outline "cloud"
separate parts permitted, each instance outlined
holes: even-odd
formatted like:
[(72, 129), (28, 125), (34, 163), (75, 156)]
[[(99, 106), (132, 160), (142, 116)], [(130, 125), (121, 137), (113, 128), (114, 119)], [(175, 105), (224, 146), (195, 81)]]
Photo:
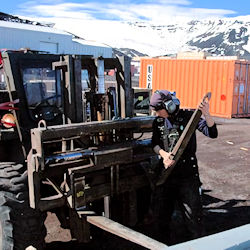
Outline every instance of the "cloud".
[(81, 3), (68, 2), (60, 0), (45, 0), (39, 1), (39, 5), (36, 1), (29, 1), (19, 6), (18, 14), (20, 15), (33, 17), (56, 18), (66, 18), (90, 20), (110, 20), (133, 21), (148, 21), (157, 23), (160, 22), (164, 22), (182, 17), (197, 19), (211, 17), (223, 17), (231, 14), (235, 14), (235, 12), (231, 10), (217, 9), (191, 8), (191, 1), (185, 0), (162, 0), (128, 1), (106, 1), (94, 2), (92, 1)]
[(162, 4), (166, 4), (170, 5), (168, 4), (181, 5), (190, 5), (191, 3), (190, 1), (186, 0), (154, 0), (156, 1), (152, 0), (147, 0), (149, 1), (145, 1), (143, 2), (150, 3), (155, 3)]

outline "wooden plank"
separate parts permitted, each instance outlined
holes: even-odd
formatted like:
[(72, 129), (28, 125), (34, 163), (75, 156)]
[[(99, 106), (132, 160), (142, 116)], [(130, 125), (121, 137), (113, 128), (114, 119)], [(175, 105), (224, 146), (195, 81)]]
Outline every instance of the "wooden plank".
[(147, 236), (142, 234), (122, 225), (107, 218), (102, 216), (87, 216), (87, 221), (92, 224), (104, 230), (123, 238), (130, 241), (147, 248), (149, 249), (160, 250), (166, 249), (169, 247), (168, 246)]
[[(202, 114), (201, 110), (197, 108), (192, 115), (189, 121), (179, 139), (174, 148), (172, 152), (172, 159), (175, 160), (175, 164), (170, 167), (166, 169), (164, 169), (157, 182), (156, 185), (160, 185), (164, 183), (170, 174), (185, 150), (188, 143), (197, 126), (199, 121)], [(206, 98), (210, 99), (211, 97), (211, 93), (209, 92), (203, 97), (202, 101), (205, 101)]]
[[(198, 123), (202, 114), (201, 110), (200, 110), (197, 108), (192, 115), (180, 138), (176, 144), (172, 152), (173, 158), (176, 162), (177, 162), (184, 151), (192, 135), (196, 129)], [(206, 98), (210, 99), (211, 97), (211, 93), (209, 92), (203, 97), (202, 102), (205, 101)]]

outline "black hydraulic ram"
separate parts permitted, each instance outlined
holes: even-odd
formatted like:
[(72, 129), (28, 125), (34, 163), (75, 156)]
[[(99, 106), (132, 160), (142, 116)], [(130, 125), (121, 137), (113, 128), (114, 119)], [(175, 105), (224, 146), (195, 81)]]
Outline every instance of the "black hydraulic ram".
[(86, 150), (83, 152), (77, 152), (63, 153), (55, 155), (50, 156), (45, 158), (45, 165), (48, 165), (56, 163), (71, 161), (73, 161), (81, 159), (89, 158), (89, 157), (94, 155), (94, 152), (91, 150)]

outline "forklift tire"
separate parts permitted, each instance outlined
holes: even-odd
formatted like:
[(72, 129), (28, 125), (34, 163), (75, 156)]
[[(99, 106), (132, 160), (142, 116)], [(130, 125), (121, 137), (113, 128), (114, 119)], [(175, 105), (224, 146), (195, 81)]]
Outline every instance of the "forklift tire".
[(30, 208), (29, 204), (29, 200), (27, 180), (27, 169), (21, 164), (1, 162), (0, 165), (0, 249), (5, 250), (12, 250), (16, 249), (21, 250), (25, 249), (30, 246), (32, 246), (38, 250), (45, 248), (45, 243), (46, 229), (44, 225), (44, 222), (46, 218), (46, 214), (34, 209)]

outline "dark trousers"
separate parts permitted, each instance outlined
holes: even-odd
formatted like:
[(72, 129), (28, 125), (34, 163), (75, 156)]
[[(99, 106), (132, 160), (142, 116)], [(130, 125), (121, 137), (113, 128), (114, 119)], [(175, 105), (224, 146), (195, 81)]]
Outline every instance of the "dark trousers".
[[(173, 244), (179, 241), (189, 240), (200, 237), (204, 234), (202, 223), (202, 208), (200, 192), (199, 193), (200, 182), (198, 178), (189, 178), (191, 179), (179, 180), (167, 180), (165, 184), (161, 186), (157, 187), (153, 194), (152, 199), (152, 211), (155, 218), (155, 225), (157, 233), (157, 239), (168, 244)], [(186, 235), (182, 235), (182, 239), (172, 239), (173, 232), (180, 230), (176, 228), (172, 228), (175, 224), (176, 223), (171, 223), (171, 219), (175, 219), (173, 213), (176, 207), (176, 203), (182, 215), (184, 224), (181, 226), (184, 226)], [(182, 231), (184, 232), (182, 227)]]

